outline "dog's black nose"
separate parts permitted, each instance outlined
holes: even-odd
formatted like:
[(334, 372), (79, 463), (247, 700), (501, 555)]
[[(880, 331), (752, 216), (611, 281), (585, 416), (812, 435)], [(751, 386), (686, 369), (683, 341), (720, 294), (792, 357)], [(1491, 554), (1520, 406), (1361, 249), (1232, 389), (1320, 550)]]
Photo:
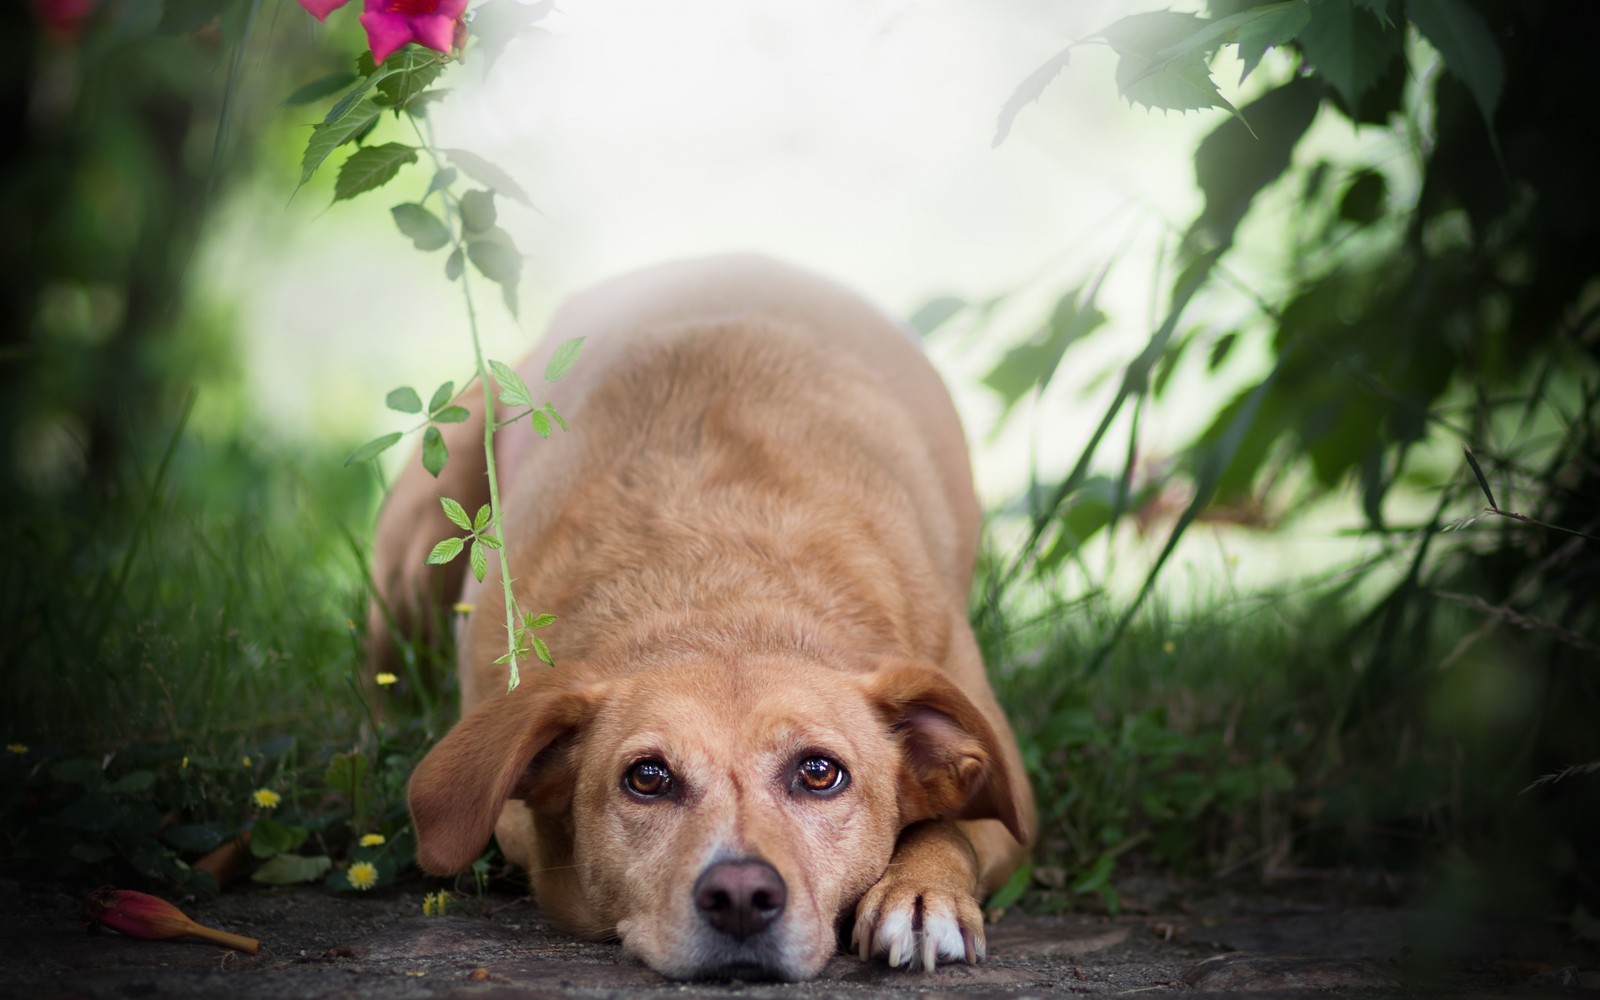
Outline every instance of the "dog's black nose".
[(786, 886), (782, 878), (769, 863), (759, 860), (720, 861), (707, 868), (695, 882), (693, 900), (703, 919), (716, 930), (741, 941), (762, 930), (780, 916), (786, 904)]

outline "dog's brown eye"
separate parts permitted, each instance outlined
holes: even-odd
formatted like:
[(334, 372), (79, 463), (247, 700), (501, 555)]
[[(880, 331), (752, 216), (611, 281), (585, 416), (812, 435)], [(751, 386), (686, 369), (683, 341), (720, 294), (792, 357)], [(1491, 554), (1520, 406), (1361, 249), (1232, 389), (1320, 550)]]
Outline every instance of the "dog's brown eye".
[(673, 789), (674, 779), (666, 764), (659, 760), (649, 759), (633, 764), (624, 776), (624, 784), (627, 790), (637, 796), (647, 798), (655, 798), (663, 796)]
[(802, 760), (797, 769), (795, 780), (795, 787), (817, 795), (827, 795), (835, 793), (843, 789), (848, 781), (848, 774), (837, 761), (821, 756), (811, 756)]

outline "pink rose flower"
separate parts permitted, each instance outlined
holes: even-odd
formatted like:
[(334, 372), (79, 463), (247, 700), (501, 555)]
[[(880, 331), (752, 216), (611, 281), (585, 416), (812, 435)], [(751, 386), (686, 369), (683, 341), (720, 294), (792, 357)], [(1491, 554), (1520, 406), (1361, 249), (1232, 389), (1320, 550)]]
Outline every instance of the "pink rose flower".
[[(366, 31), (374, 60), (381, 63), (392, 53), (412, 41), (439, 52), (448, 54), (455, 39), (455, 30), (469, 0), (365, 0), (365, 10), (359, 19)], [(325, 3), (329, 0), (299, 0), (303, 4), (310, 2)]]

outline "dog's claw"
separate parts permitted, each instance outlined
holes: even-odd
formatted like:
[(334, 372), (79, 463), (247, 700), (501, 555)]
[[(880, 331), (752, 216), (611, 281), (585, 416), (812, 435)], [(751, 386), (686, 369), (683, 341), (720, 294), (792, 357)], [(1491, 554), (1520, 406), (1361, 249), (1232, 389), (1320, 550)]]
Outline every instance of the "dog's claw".
[(879, 884), (860, 902), (851, 938), (851, 949), (865, 961), (880, 955), (891, 968), (904, 967), (932, 972), (940, 962), (964, 962), (974, 964), (982, 959), (985, 949), (981, 911), (972, 896), (928, 892), (918, 893)]

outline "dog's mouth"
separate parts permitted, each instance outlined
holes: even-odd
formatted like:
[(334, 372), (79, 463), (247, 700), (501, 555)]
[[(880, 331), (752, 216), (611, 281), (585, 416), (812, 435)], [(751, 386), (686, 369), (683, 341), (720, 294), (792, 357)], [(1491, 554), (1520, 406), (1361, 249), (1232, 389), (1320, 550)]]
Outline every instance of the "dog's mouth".
[(780, 981), (789, 981), (796, 978), (785, 970), (762, 961), (741, 960), (703, 968), (690, 978), (701, 980), (728, 982), (735, 981), (757, 982)]

